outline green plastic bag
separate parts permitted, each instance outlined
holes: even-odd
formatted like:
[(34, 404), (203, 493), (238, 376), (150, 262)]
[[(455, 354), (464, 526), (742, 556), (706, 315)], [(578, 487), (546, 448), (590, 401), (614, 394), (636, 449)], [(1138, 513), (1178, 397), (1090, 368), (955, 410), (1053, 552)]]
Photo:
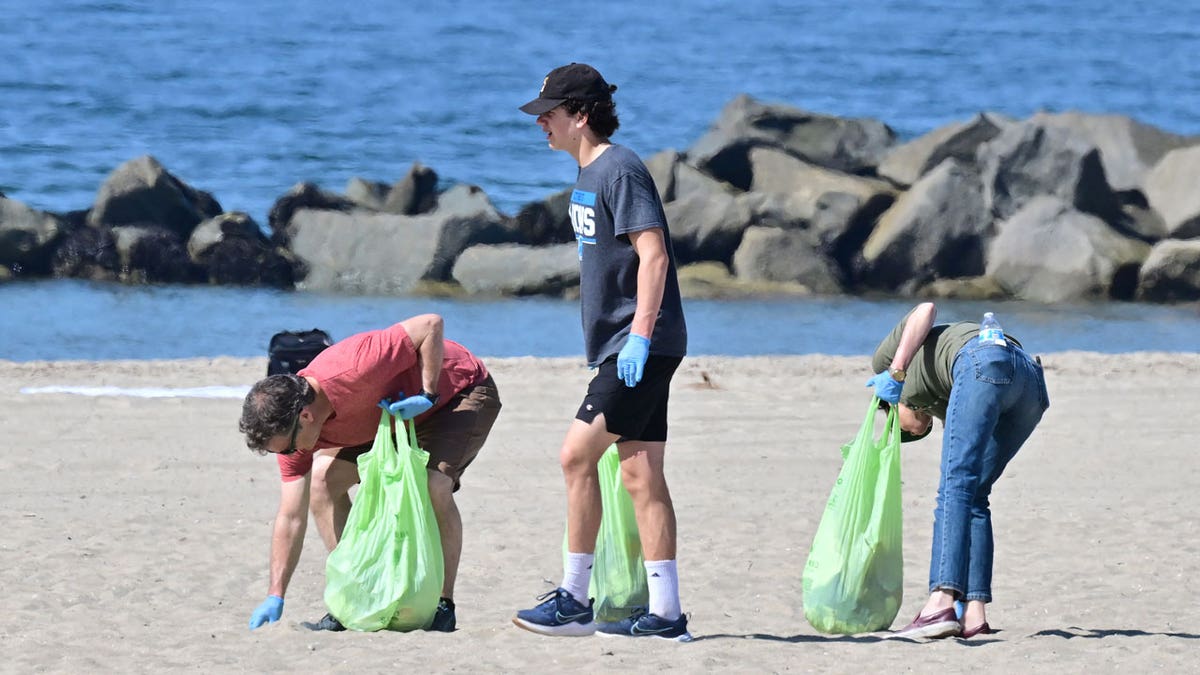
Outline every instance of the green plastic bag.
[[(596, 600), (593, 609), (596, 620), (604, 622), (618, 621), (631, 615), (636, 608), (648, 606), (648, 589), (640, 538), (632, 500), (621, 479), (620, 457), (614, 444), (602, 456), (598, 465), (603, 512), (595, 550), (595, 555), (588, 595)], [(567, 535), (564, 531), (563, 552), (565, 558), (568, 551)]]
[(428, 492), (426, 465), (430, 456), (416, 445), (415, 425), (396, 419), (397, 428), (407, 426), (407, 437), (399, 444), (393, 435), (391, 415), (384, 410), (372, 449), (358, 458), (360, 484), (339, 543), (327, 558), (325, 600), (331, 614), (349, 629), (360, 631), (394, 630), (401, 631), (428, 628), (434, 618), (444, 579), (443, 557), (438, 526)]
[(806, 618), (815, 629), (823, 633), (850, 634), (878, 631), (889, 627), (897, 614), (902, 600), (903, 573), (900, 456), (900, 428), (895, 405), (890, 408), (883, 438), (875, 438), (875, 414), (879, 400), (873, 397), (864, 422), (855, 440), (842, 448), (844, 462), (815, 535), (803, 575), (803, 601)]

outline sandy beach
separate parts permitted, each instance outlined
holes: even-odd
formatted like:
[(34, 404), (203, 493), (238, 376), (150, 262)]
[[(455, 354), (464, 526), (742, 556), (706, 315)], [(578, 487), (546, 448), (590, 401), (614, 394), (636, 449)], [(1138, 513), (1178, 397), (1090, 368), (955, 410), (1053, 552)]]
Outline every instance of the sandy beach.
[[(490, 440), (466, 476), (458, 499), (467, 535), (457, 594), (457, 633), (313, 633), (298, 624), (321, 617), (325, 550), (312, 526), (280, 622), (251, 632), (246, 620), (266, 592), (269, 533), (277, 502), (278, 473), (274, 461), (248, 452), (236, 427), (241, 400), (22, 393), (23, 388), (59, 386), (168, 387), (249, 386), (265, 372), (266, 359), (0, 363), (0, 497), (6, 533), (0, 538), (0, 577), (4, 591), (0, 672), (290, 671), (382, 672), (404, 666), (422, 672), (507, 672), (564, 670), (708, 672), (1039, 672), (1190, 671), (1200, 653), (1200, 530), (1195, 513), (1200, 467), (1192, 424), (1200, 394), (1200, 354), (1043, 353), (1052, 401), (1045, 419), (997, 485), (992, 499), (997, 547), (990, 637), (922, 642), (818, 635), (804, 620), (800, 579), (807, 552), (841, 461), (839, 447), (854, 435), (868, 401), (868, 357), (687, 358), (673, 387), (667, 470), (678, 514), (681, 596), (696, 641), (688, 644), (618, 638), (545, 638), (515, 628), (510, 617), (560, 580), (564, 492), (557, 461), (558, 445), (590, 378), (582, 359), (486, 359), (506, 404)], [(924, 603), (941, 434), (940, 422), (929, 440), (904, 446), (905, 599), (894, 628), (906, 624)]]

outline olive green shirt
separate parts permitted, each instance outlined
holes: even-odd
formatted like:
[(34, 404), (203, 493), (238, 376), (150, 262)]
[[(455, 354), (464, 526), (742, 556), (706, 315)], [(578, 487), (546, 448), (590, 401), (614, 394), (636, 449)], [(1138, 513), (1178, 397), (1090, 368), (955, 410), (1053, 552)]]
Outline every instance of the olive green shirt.
[[(950, 324), (942, 324), (933, 326), (924, 340), (917, 349), (906, 369), (906, 375), (900, 402), (910, 408), (928, 413), (944, 421), (952, 385), (952, 369), (955, 358), (961, 348), (979, 335), (979, 324), (975, 322), (958, 322)], [(873, 355), (872, 366), (875, 373), (886, 371), (890, 367), (909, 316), (907, 314), (880, 344)]]

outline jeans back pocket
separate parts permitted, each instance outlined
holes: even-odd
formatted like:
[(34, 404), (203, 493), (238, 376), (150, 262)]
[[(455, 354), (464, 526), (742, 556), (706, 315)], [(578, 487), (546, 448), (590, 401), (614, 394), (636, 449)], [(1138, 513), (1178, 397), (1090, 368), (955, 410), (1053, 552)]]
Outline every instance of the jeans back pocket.
[(971, 359), (976, 379), (983, 382), (1001, 385), (1011, 384), (1014, 378), (1015, 368), (1015, 352), (1007, 346), (992, 344), (982, 344), (975, 342), (968, 347), (968, 355)]

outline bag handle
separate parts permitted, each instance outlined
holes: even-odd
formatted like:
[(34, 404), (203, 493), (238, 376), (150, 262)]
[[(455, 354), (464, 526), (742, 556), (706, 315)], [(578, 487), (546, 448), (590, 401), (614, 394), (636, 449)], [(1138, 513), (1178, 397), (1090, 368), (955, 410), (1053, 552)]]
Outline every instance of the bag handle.
[[(378, 444), (380, 436), (384, 433), (391, 446), (391, 452), (380, 452), (376, 460), (384, 471), (392, 471), (399, 466), (399, 456), (402, 446), (406, 444), (406, 449), (413, 451), (419, 449), (414, 422), (412, 420), (406, 421), (392, 415), (386, 410), (382, 410), (376, 444)], [(407, 439), (407, 444), (403, 443)]]
[(884, 440), (888, 446), (898, 443), (898, 441), (901, 431), (898, 415), (898, 405), (890, 405), (889, 412), (885, 424), (886, 426)]
[[(411, 450), (415, 450), (419, 449), (415, 427), (415, 422), (412, 420), (405, 421), (396, 417), (396, 424), (405, 428), (407, 432), (408, 442), (408, 448)], [(399, 449), (399, 434), (397, 434), (397, 449)]]
[(891, 443), (894, 436), (898, 437), (900, 432), (898, 416), (898, 405), (889, 405), (889, 409), (885, 424), (883, 437), (875, 437), (875, 413), (879, 406), (880, 399), (876, 396), (872, 396), (863, 425), (860, 429), (860, 435), (868, 432), (874, 444), (878, 445), (883, 442)]
[(395, 426), (396, 434), (394, 437), (396, 441), (396, 454), (400, 454), (401, 446), (404, 446), (404, 441), (408, 441), (407, 445), (409, 450), (417, 450), (421, 448), (416, 443), (416, 424), (412, 419), (406, 420), (396, 417), (392, 417), (388, 414)]
[(376, 438), (368, 455), (379, 469), (386, 472), (394, 471), (398, 465), (398, 454), (394, 431), (392, 415), (386, 410), (382, 410)]

